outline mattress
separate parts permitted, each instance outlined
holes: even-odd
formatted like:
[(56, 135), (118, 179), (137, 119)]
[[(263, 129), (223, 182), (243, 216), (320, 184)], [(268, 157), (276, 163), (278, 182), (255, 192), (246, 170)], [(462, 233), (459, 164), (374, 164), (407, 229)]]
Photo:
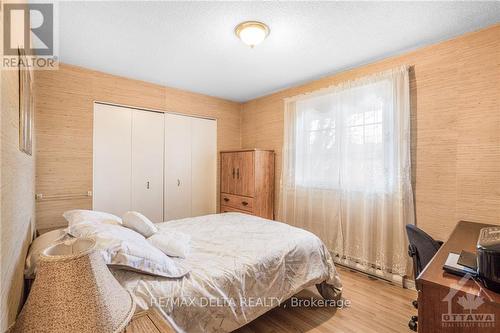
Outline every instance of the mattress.
[(157, 308), (178, 332), (230, 332), (242, 326), (283, 302), (306, 287), (321, 284), (318, 288), (324, 297), (331, 299), (339, 298), (342, 286), (331, 256), (322, 241), (310, 232), (281, 223), (239, 213), (224, 213), (170, 221), (157, 224), (158, 228), (164, 231), (173, 230), (191, 235), (191, 252), (187, 259), (175, 259), (190, 269), (190, 273), (186, 277), (179, 279), (162, 278), (123, 270), (113, 270), (114, 275), (124, 288), (131, 292), (139, 309)]

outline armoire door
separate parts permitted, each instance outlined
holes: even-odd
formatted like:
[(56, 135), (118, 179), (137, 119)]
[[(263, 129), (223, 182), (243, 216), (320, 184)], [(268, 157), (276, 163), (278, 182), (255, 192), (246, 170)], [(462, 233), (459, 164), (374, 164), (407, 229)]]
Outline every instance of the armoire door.
[(164, 178), (165, 182), (164, 207), (164, 217), (165, 221), (187, 217), (191, 216), (191, 140), (192, 134), (190, 117), (171, 114), (166, 113), (165, 116), (165, 161)]
[(236, 177), (235, 190), (233, 193), (244, 196), (254, 196), (254, 192), (255, 187), (254, 180), (254, 152), (250, 151), (245, 152), (239, 152), (235, 154), (236, 164), (235, 162), (236, 170)]
[(131, 109), (95, 103), (94, 108), (93, 158), (93, 210), (108, 212), (120, 216), (131, 208), (131, 137), (132, 115)]
[(198, 216), (216, 213), (216, 194), (217, 150), (217, 124), (215, 120), (196, 118), (191, 118), (192, 139), (191, 146), (191, 159), (192, 199), (191, 216)]
[(225, 193), (229, 193), (231, 194), (235, 193), (236, 187), (236, 178), (237, 158), (237, 153), (221, 153), (221, 192)]
[(132, 173), (132, 187), (131, 198), (132, 202), (131, 209), (141, 213), (154, 222), (163, 222), (163, 197), (164, 187), (163, 183), (164, 161), (164, 114), (162, 113), (137, 110), (132, 110), (132, 161), (131, 165)]

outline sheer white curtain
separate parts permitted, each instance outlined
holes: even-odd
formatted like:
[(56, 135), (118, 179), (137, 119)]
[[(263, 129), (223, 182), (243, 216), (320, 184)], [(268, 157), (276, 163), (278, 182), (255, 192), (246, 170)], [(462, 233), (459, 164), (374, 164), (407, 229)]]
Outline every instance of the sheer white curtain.
[(285, 222), (308, 230), (319, 236), (336, 256), (336, 260), (370, 270), (376, 270), (404, 276), (408, 265), (405, 230), (405, 224), (414, 222), (414, 213), (411, 183), (410, 134), (410, 109), (408, 67), (400, 68), (352, 81), (310, 94), (303, 95), (285, 100), (285, 128), (280, 203), (278, 218)]

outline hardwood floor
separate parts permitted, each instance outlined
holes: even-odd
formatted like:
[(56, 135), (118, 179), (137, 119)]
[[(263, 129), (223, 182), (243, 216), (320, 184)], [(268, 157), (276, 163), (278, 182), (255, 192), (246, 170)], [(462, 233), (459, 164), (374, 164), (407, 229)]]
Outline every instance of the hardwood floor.
[[(405, 289), (382, 280), (373, 279), (361, 273), (356, 272), (337, 266), (343, 283), (343, 298), (351, 301), (351, 307), (342, 309), (324, 308), (292, 308), (288, 306), (284, 306), (272, 310), (250, 323), (235, 332), (240, 333), (340, 333), (399, 332), (411, 332), (407, 326), (411, 315), (416, 315), (417, 311), (411, 304), (412, 300), (416, 299), (416, 291)], [(310, 297), (321, 298), (313, 287), (300, 293), (298, 297), (310, 299)]]

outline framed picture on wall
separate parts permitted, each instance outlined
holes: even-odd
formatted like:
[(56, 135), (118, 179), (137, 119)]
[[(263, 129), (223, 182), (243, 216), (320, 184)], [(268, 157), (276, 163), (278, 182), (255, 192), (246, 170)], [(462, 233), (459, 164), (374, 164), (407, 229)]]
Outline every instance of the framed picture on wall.
[(32, 155), (33, 137), (33, 117), (34, 109), (32, 85), (32, 74), (30, 70), (26, 65), (28, 63), (23, 49), (19, 49), (19, 64), (18, 68), (19, 80), (19, 149), (28, 155)]

